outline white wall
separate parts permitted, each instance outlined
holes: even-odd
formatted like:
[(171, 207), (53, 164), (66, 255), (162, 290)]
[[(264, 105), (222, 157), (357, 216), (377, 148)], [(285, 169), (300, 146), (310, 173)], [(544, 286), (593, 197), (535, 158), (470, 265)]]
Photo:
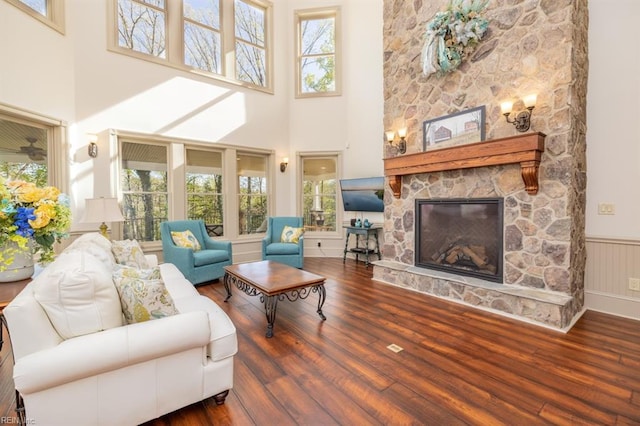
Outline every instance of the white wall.
[[(640, 14), (640, 3), (636, 0), (589, 0), (589, 80), (587, 102), (587, 201), (586, 211), (587, 267), (585, 277), (585, 306), (590, 309), (640, 319), (640, 292), (629, 289), (629, 278), (640, 278), (640, 189), (640, 100), (640, 51), (636, 45), (636, 22)], [(598, 215), (599, 203), (612, 203), (615, 207), (615, 215)]]
[(75, 105), (74, 100), (75, 93), (73, 61), (74, 55), (72, 40), (38, 21), (6, 2), (0, 1), (0, 102), (61, 120), (73, 122)]
[[(589, 0), (589, 78), (587, 102), (587, 180), (586, 236), (590, 237), (597, 236), (640, 240), (640, 116), (640, 50), (637, 46), (637, 20), (640, 15), (640, 3), (636, 0)], [(598, 203), (611, 203), (615, 205), (615, 215), (597, 215)]]

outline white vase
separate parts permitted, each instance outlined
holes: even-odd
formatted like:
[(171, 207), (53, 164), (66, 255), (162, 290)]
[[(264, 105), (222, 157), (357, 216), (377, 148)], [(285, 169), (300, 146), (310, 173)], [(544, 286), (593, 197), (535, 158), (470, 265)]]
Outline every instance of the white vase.
[[(31, 251), (27, 250), (28, 251), (18, 251), (12, 256), (14, 259), (10, 265), (3, 265), (7, 268), (0, 272), (0, 283), (19, 281), (31, 277), (34, 273), (34, 266), (33, 257)], [(7, 250), (7, 246), (14, 249), (17, 247), (14, 242), (10, 242), (5, 246), (0, 247), (0, 252), (3, 252)]]

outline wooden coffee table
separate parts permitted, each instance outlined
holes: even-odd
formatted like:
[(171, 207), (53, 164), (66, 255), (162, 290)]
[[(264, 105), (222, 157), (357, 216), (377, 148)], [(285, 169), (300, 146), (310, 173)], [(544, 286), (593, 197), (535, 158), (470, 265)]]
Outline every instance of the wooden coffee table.
[(260, 295), (260, 300), (264, 303), (266, 316), (268, 322), (266, 336), (268, 338), (272, 338), (278, 300), (282, 300), (286, 298), (290, 301), (307, 298), (311, 293), (318, 293), (319, 298), (317, 312), (322, 320), (327, 320), (322, 310), (326, 295), (324, 286), (325, 278), (321, 276), (280, 263), (268, 260), (264, 261), (237, 264), (224, 267), (225, 271), (224, 283), (227, 294), (225, 302), (231, 297), (231, 286), (234, 285), (248, 295), (252, 296)]

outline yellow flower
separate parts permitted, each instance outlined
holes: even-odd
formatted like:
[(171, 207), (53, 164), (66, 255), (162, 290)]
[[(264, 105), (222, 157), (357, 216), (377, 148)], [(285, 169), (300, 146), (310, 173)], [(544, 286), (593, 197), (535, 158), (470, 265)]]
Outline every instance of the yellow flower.
[(35, 220), (29, 221), (29, 223), (33, 229), (39, 229), (44, 227), (48, 225), (51, 220), (56, 216), (55, 206), (48, 204), (41, 204), (34, 212), (36, 218)]
[(60, 190), (55, 187), (49, 186), (44, 188), (43, 189), (43, 198), (49, 199), (50, 200), (55, 201), (57, 200), (59, 195), (60, 195)]
[(16, 188), (16, 195), (19, 202), (24, 203), (31, 203), (39, 201), (44, 195), (44, 191), (36, 186), (32, 183), (22, 182), (24, 183)]

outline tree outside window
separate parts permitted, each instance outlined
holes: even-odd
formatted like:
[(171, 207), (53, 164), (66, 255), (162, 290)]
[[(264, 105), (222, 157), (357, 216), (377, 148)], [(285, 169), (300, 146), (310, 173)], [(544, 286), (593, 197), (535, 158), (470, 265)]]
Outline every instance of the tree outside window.
[(255, 233), (263, 229), (263, 225), (268, 217), (268, 190), (267, 169), (267, 156), (263, 155), (247, 154), (238, 154), (237, 168), (239, 207), (238, 215), (239, 221), (239, 234), (242, 235)]
[(125, 219), (123, 233), (124, 239), (135, 239), (141, 241), (160, 241), (160, 223), (168, 219), (168, 199), (167, 146), (128, 142), (121, 142), (121, 174), (120, 179), (123, 202), (122, 208)]
[(236, 79), (253, 84), (257, 86), (267, 86), (266, 47), (266, 13), (265, 8), (249, 2), (240, 0), (235, 0), (235, 11), (234, 15), (235, 29)]
[(191, 149), (187, 149), (186, 185), (187, 195), (187, 214), (189, 219), (199, 219), (204, 221), (208, 234), (213, 237), (224, 235), (223, 218), (223, 184), (222, 161), (222, 153)]
[(221, 58), (222, 46), (220, 22), (220, 4), (219, 0), (211, 0), (207, 1), (199, 0), (183, 0), (184, 28), (184, 60), (186, 65), (202, 70), (218, 74), (222, 73), (222, 60)]
[(338, 8), (313, 10), (296, 12), (297, 36), (296, 40), (297, 68), (297, 83), (296, 92), (298, 97), (325, 95), (339, 95), (338, 59)]
[(272, 4), (263, 0), (110, 0), (114, 10), (110, 17), (114, 22), (111, 28), (117, 29), (117, 46), (115, 36), (109, 38), (110, 48), (115, 51), (141, 58), (140, 54), (146, 55), (145, 59), (165, 65), (205, 72), (209, 76), (238, 82), (252, 88), (268, 89), (272, 87), (270, 72), (269, 31)]

